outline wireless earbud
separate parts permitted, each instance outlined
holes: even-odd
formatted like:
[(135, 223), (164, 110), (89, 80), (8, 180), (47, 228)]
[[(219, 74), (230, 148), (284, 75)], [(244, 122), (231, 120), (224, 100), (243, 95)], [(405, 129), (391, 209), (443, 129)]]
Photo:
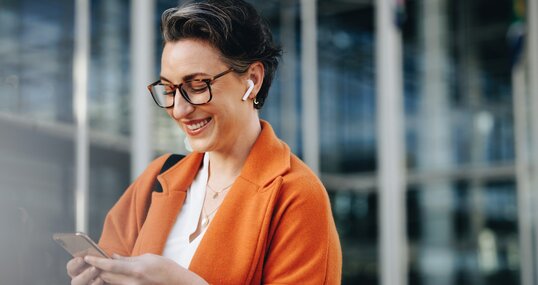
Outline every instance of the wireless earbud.
[(245, 94), (243, 95), (242, 100), (245, 101), (247, 100), (254, 87), (254, 82), (250, 79), (248, 79), (247, 82), (249, 86), (249, 87)]

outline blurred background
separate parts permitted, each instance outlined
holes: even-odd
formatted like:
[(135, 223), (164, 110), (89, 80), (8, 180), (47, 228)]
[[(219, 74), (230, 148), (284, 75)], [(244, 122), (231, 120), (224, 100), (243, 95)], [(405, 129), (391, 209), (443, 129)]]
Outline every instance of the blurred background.
[[(402, 209), (400, 219), (379, 219), (388, 210), (381, 206), (380, 161), (379, 119), (388, 114), (380, 113), (378, 82), (388, 75), (376, 65), (376, 59), (385, 56), (375, 41), (384, 36), (376, 21), (377, 4), (384, 0), (263, 0), (249, 0), (269, 22), (277, 42), (284, 47), (283, 61), (261, 116), (272, 124), (279, 136), (318, 173), (328, 190), (343, 249), (343, 284), (382, 284), (382, 273), (387, 264), (380, 254), (387, 245), (380, 238), (380, 228), (403, 227), (402, 235), (392, 237), (395, 243), (403, 243), (401, 258), (404, 271), (399, 284), (435, 285), (538, 284), (538, 192), (538, 149), (538, 119), (535, 114), (538, 101), (538, 47), (536, 43), (538, 10), (535, 0), (425, 0), (391, 1), (390, 14), (392, 28), (402, 41), (390, 48), (399, 54), (400, 64), (390, 66), (401, 77), (400, 100), (394, 102), (403, 119), (390, 130), (401, 134), (401, 158), (393, 157), (394, 164), (401, 165), (402, 195), (393, 196)], [(183, 1), (161, 0), (85, 0), (1, 0), (0, 11), (0, 285), (69, 284), (64, 265), (70, 257), (51, 240), (52, 233), (84, 230), (97, 241), (106, 213), (149, 160), (166, 152), (185, 153), (182, 133), (154, 103), (144, 86), (158, 78), (161, 47), (159, 29), (160, 13)], [(86, 68), (86, 113), (77, 109), (80, 68)], [(87, 156), (77, 154), (78, 146), (87, 146)], [(80, 50), (87, 63), (79, 62)]]

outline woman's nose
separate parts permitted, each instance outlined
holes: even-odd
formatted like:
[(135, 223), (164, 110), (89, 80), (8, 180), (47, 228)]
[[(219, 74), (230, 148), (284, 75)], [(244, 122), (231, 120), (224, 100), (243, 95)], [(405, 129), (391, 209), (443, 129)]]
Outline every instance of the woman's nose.
[(179, 89), (176, 89), (176, 92), (174, 98), (173, 115), (175, 119), (180, 119), (184, 117), (194, 111), (194, 107), (188, 102), (183, 97)]

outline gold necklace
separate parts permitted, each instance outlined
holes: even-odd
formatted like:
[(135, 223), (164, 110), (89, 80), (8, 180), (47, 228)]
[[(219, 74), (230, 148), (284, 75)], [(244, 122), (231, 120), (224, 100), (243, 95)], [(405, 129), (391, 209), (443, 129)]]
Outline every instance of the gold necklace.
[(208, 182), (207, 184), (207, 188), (209, 188), (214, 194), (212, 196), (213, 200), (214, 199), (218, 198), (219, 194), (220, 194), (231, 188), (231, 187), (233, 184), (233, 183), (225, 187), (219, 191), (214, 190), (209, 184)]
[[(219, 205), (213, 209), (210, 213), (207, 213), (206, 209), (205, 208), (206, 205), (205, 200), (203, 206), (202, 211), (202, 217), (203, 215), (202, 222), (202, 227), (204, 227), (204, 228), (208, 226), (210, 221), (210, 217), (219, 209), (222, 204), (222, 200)], [(229, 189), (230, 189), (233, 184), (233, 183), (225, 187), (219, 191), (214, 190), (208, 183), (206, 185), (208, 189), (210, 189), (214, 194), (212, 195), (212, 199), (214, 199), (218, 198), (219, 194), (224, 192)]]
[(210, 217), (219, 209), (221, 205), (218, 206), (209, 213), (206, 213), (205, 204), (206, 203), (204, 203), (202, 211), (203, 218), (202, 219), (202, 227), (204, 227), (204, 228), (208, 226), (210, 221)]

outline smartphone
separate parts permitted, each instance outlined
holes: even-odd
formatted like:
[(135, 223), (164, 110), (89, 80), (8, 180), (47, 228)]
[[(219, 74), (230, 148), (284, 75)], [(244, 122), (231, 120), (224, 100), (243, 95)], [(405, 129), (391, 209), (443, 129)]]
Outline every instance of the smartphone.
[(110, 258), (87, 234), (80, 232), (74, 233), (57, 233), (53, 235), (53, 239), (68, 252), (74, 257), (83, 257), (87, 255), (95, 256), (99, 257)]

